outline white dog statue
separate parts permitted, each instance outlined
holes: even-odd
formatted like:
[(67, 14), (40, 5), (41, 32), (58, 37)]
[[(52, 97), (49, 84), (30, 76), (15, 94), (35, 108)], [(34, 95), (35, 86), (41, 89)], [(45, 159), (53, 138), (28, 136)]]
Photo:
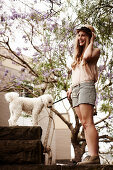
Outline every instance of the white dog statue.
[(18, 125), (16, 124), (18, 119), (22, 113), (23, 111), (27, 113), (32, 115), (32, 118), (33, 126), (37, 126), (38, 124), (38, 116), (43, 108), (44, 107), (51, 107), (53, 103), (53, 99), (51, 95), (47, 94), (42, 95), (37, 98), (19, 97), (19, 94), (16, 92), (9, 92), (5, 94), (5, 98), (7, 102), (9, 102), (10, 118), (8, 121), (9, 122), (9, 126), (14, 126)]

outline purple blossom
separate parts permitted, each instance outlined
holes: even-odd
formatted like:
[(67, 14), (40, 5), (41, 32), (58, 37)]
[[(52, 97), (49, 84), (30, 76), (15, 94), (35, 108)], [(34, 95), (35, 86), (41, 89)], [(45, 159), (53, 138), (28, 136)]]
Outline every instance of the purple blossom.
[[(13, 24), (14, 23), (8, 23), (8, 25), (10, 28)], [(10, 18), (8, 20), (11, 18), (7, 17)]]
[(19, 56), (20, 54), (21, 56), (21, 51), (19, 51), (15, 53)]
[(34, 0), (34, 3), (37, 3), (37, 0)]
[(13, 16), (16, 20), (17, 19), (21, 16), (19, 14), (15, 13), (14, 12)]
[(16, 75), (13, 75), (11, 77), (13, 81), (16, 77), (14, 76)]
[(100, 44), (96, 41), (95, 40), (94, 44), (97, 48), (99, 45)]
[(100, 100), (103, 100), (103, 97), (100, 93)]
[(22, 16), (16, 12), (15, 9), (11, 9), (12, 14), (11, 19), (14, 19), (12, 20), (20, 18)]
[(27, 46), (26, 48), (23, 48), (23, 50), (27, 51), (28, 50)]
[(9, 71), (10, 70), (5, 70), (4, 76), (8, 76), (7, 75)]
[(42, 19), (46, 19), (48, 17), (48, 13), (46, 13), (41, 16)]
[(64, 45), (63, 44), (59, 44), (59, 46), (60, 50), (64, 50)]
[(18, 81), (22, 83), (23, 80), (25, 80), (25, 77), (22, 73), (20, 78), (19, 76), (17, 79), (17, 81)]
[(101, 73), (105, 68), (105, 66), (104, 65), (100, 65), (98, 68)]
[(46, 77), (48, 77), (50, 74), (47, 72), (46, 71), (43, 75)]
[(0, 5), (0, 9), (2, 9), (2, 5)]
[(22, 50), (18, 47), (17, 46), (16, 50), (20, 51)]
[(57, 68), (54, 70), (58, 71), (62, 71), (62, 69), (61, 68)]
[(37, 63), (38, 59), (37, 57), (34, 57), (33, 60), (34, 63)]
[(97, 105), (99, 101), (98, 95), (96, 98), (95, 105)]
[(3, 31), (0, 31), (0, 34), (4, 34), (5, 33), (4, 29)]
[(108, 117), (108, 119), (112, 119), (113, 117), (112, 115)]
[(10, 19), (14, 20), (16, 18), (14, 16), (10, 16)]
[(24, 41), (27, 41), (27, 37), (28, 36), (24, 35), (21, 37), (26, 40)]
[(62, 76), (65, 78), (68, 76), (64, 73)]
[(21, 68), (21, 72), (25, 72), (25, 68)]
[(106, 77), (111, 78), (113, 77), (113, 74), (112, 73), (108, 73), (107, 72)]
[(49, 30), (52, 32), (54, 29), (54, 25), (53, 24), (49, 25), (51, 24), (47, 25), (49, 26)]
[(22, 84), (22, 83), (23, 82), (19, 81), (16, 83), (18, 86)]
[(23, 35), (22, 39), (23, 37), (24, 39), (28, 36), (24, 35)]
[(72, 47), (68, 46), (67, 49), (70, 54), (72, 54), (74, 50), (74, 45), (70, 46)]
[(73, 31), (76, 35), (77, 32), (77, 30), (76, 26), (73, 30)]
[(27, 14), (21, 14), (21, 18), (24, 19), (27, 17)]
[(50, 50), (49, 46), (45, 46), (43, 49), (44, 52), (48, 52)]
[(50, 69), (51, 74), (53, 72), (55, 72), (55, 69)]
[(16, 64), (16, 62), (14, 61), (12, 61), (12, 64)]
[(34, 58), (38, 55), (38, 52), (36, 52), (33, 54)]
[(16, 54), (19, 56), (21, 54), (21, 50), (18, 46), (16, 49), (17, 50)]
[(25, 76), (23, 74), (20, 78), (21, 81), (25, 80)]

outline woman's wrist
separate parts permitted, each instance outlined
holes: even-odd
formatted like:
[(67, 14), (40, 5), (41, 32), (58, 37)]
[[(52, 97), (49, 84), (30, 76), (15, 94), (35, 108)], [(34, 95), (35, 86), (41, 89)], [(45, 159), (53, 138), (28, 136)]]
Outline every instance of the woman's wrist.
[(90, 43), (93, 47), (94, 41), (94, 39), (91, 39), (90, 42)]
[(96, 36), (93, 32), (92, 35), (92, 36), (90, 40), (90, 43), (94, 43), (94, 40)]

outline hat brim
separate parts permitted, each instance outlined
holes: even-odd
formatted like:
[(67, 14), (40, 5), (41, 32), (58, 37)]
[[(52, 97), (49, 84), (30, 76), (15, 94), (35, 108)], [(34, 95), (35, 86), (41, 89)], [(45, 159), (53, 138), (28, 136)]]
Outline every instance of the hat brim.
[(88, 34), (88, 35), (92, 36), (92, 32), (89, 28), (85, 27), (82, 27), (76, 30), (78, 34), (81, 30), (82, 31)]

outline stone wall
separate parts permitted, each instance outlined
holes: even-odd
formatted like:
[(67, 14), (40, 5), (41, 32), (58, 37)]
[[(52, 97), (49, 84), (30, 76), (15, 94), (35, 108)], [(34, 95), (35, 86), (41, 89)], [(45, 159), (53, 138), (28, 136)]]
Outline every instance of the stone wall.
[(0, 165), (0, 170), (113, 170), (113, 165), (83, 165), (85, 166), (81, 165), (83, 166), (79, 165), (74, 166), (70, 165), (35, 165), (31, 164), (29, 165)]
[(36, 164), (40, 164), (44, 163), (43, 146), (41, 141), (42, 131), (41, 127), (30, 127), (16, 126), (14, 127), (0, 127), (0, 164)]

